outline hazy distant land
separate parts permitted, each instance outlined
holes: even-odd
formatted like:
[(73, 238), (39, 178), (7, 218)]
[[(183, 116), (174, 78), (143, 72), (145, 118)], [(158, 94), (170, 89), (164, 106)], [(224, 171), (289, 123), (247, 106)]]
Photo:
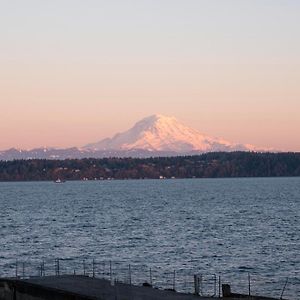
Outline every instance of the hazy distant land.
[(238, 177), (267, 177), (290, 176), (300, 176), (300, 153), (266, 153), (244, 152), (216, 152), (199, 155), (189, 156), (141, 158), (105, 158), (99, 159), (89, 158), (83, 159), (49, 160), (43, 159), (25, 160), (0, 161), (0, 181), (40, 181), (55, 180), (58, 178), (66, 180), (96, 180), (119, 179), (137, 179), (190, 178), (215, 178)]

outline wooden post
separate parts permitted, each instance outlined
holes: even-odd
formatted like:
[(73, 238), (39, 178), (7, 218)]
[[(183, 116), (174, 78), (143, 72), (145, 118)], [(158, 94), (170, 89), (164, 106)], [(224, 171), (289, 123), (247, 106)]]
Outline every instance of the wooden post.
[(231, 294), (231, 288), (229, 284), (222, 284), (222, 296), (225, 297), (229, 297), (233, 296)]
[(219, 276), (219, 298), (221, 298), (221, 276)]

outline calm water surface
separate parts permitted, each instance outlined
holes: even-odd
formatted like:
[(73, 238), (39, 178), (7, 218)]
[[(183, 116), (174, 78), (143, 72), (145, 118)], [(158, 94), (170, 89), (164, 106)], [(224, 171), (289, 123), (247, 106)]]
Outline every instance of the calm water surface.
[(14, 276), (16, 258), (30, 265), (43, 259), (48, 263), (57, 257), (71, 259), (61, 263), (72, 264), (72, 270), (80, 268), (77, 264), (83, 260), (110, 261), (133, 265), (133, 276), (140, 277), (138, 267), (144, 265), (152, 268), (155, 281), (168, 283), (173, 270), (177, 270), (178, 284), (189, 286), (192, 274), (196, 273), (203, 274), (203, 281), (207, 280), (207, 284), (203, 286), (207, 294), (213, 293), (211, 280), (213, 274), (220, 275), (222, 282), (231, 282), (234, 288), (241, 292), (247, 291), (248, 272), (250, 274), (253, 293), (257, 293), (279, 297), (285, 281), (289, 277), (284, 296), (300, 300), (300, 178), (257, 178), (255, 179), (219, 179), (112, 181), (82, 182), (68, 182), (64, 184), (56, 184), (49, 182), (15, 183), (0, 183), (0, 275)]

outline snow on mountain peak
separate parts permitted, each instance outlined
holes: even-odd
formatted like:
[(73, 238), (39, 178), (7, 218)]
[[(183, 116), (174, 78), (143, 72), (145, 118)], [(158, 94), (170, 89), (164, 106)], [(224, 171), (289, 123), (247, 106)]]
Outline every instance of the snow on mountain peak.
[(195, 151), (201, 152), (220, 151), (251, 150), (255, 148), (250, 145), (246, 145), (234, 144), (224, 140), (210, 137), (202, 134), (198, 131), (187, 126), (179, 122), (175, 117), (171, 117), (158, 114), (155, 114), (138, 121), (132, 128), (122, 133), (118, 133), (112, 138), (108, 138), (96, 143), (90, 144), (85, 146), (86, 149), (97, 150), (136, 150), (159, 151), (166, 151), (179, 153), (187, 153)]

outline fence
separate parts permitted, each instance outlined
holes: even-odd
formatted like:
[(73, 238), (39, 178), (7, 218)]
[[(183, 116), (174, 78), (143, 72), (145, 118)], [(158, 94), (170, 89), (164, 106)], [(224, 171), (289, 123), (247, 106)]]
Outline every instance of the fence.
[(227, 283), (231, 285), (233, 292), (249, 295), (262, 295), (277, 298), (300, 299), (300, 281), (298, 277), (281, 278), (276, 280), (265, 276), (261, 276), (257, 274), (242, 273), (238, 274), (207, 274), (199, 271), (183, 269), (172, 270), (166, 266), (151, 266), (136, 264), (129, 264), (123, 261), (116, 261), (104, 260), (100, 261), (93, 259), (72, 259), (54, 258), (56, 259), (22, 261), (18, 260), (1, 266), (0, 275), (7, 277), (15, 277), (23, 279), (40, 276), (81, 275), (106, 279), (112, 282), (119, 282), (136, 285), (150, 285), (156, 288), (174, 290), (185, 293), (196, 293), (202, 296), (217, 297), (221, 297), (221, 288), (222, 284)]

